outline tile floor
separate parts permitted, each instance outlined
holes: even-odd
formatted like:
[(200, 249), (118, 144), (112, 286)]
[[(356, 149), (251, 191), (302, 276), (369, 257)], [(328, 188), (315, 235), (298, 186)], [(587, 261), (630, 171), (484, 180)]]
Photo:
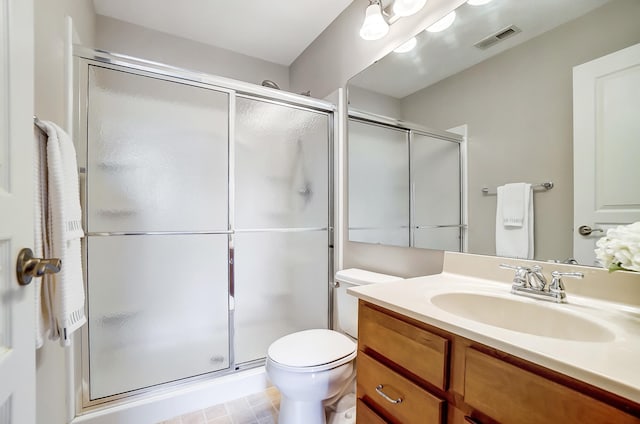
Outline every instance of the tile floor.
[(209, 407), (205, 409), (193, 412), (164, 421), (158, 424), (276, 424), (279, 409), (280, 399), (280, 395), (278, 391), (275, 387), (270, 387), (265, 391), (250, 395), (245, 397)]

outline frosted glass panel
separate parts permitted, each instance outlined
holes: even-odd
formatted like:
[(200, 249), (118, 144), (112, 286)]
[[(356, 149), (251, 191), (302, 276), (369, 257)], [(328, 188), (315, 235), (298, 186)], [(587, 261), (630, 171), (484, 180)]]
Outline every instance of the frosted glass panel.
[(98, 67), (89, 66), (88, 145), (88, 227), (91, 232), (195, 231), (228, 229), (227, 213), (228, 185), (228, 95), (221, 92)]
[(306, 232), (282, 232), (236, 233), (235, 238), (235, 306), (235, 346), (236, 362), (241, 363), (265, 357), (269, 345), (279, 337), (292, 332), (313, 328), (328, 328), (328, 286), (329, 282), (328, 261), (328, 233), (324, 231), (308, 231)]
[(0, 404), (0, 424), (10, 424), (12, 423), (11, 412), (12, 401), (12, 397), (11, 396), (6, 399)]
[(328, 118), (326, 114), (239, 97), (237, 101), (235, 149), (236, 200), (236, 227), (241, 228), (279, 228), (326, 227), (328, 220), (328, 147), (329, 143), (328, 128)]
[(354, 241), (404, 246), (409, 246), (409, 169), (408, 132), (356, 121), (349, 119), (348, 157), (349, 213), (349, 240)]
[(229, 368), (228, 300), (228, 235), (152, 235), (146, 236), (88, 237), (88, 283), (90, 395), (94, 399), (222, 369)]
[(422, 135), (414, 134), (411, 153), (412, 179), (414, 184), (415, 206), (414, 222), (416, 226), (433, 225), (449, 225), (460, 224), (460, 201), (461, 197), (459, 144), (457, 143)]

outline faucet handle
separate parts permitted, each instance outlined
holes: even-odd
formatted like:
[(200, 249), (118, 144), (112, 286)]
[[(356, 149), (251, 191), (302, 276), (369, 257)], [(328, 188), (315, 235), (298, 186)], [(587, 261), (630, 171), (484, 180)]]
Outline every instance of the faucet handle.
[(548, 290), (547, 285), (547, 280), (542, 272), (543, 268), (539, 265), (535, 265), (530, 268), (528, 275), (529, 281), (529, 285), (532, 289), (543, 291)]
[(562, 281), (562, 277), (567, 277), (581, 279), (585, 276), (582, 272), (566, 272), (554, 271), (551, 273), (552, 281), (548, 289), (553, 292), (558, 292), (566, 290)]
[(499, 267), (503, 269), (512, 269), (516, 271), (513, 280), (513, 284), (519, 286), (526, 287), (528, 284), (528, 276), (531, 271), (531, 268), (525, 266), (505, 264), (500, 264)]

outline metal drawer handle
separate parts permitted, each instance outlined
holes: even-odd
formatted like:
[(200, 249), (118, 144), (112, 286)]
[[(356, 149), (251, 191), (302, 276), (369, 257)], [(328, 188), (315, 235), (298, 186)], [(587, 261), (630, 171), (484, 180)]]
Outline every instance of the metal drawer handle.
[(382, 390), (384, 386), (380, 383), (376, 388), (376, 392), (386, 400), (391, 403), (393, 404), (397, 404), (401, 403), (403, 399), (400, 397), (394, 400), (382, 391)]
[(466, 422), (467, 422), (471, 424), (482, 424), (481, 421), (478, 420), (470, 416), (465, 416), (464, 418)]

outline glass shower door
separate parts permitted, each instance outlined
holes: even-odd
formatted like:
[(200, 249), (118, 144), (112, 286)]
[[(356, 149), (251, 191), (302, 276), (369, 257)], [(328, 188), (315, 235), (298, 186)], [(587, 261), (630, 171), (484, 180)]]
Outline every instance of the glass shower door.
[(413, 132), (411, 138), (411, 166), (413, 193), (413, 247), (455, 251), (461, 251), (462, 220), (461, 215), (461, 182), (460, 149), (459, 143), (427, 135)]
[(264, 358), (269, 344), (285, 334), (311, 328), (328, 328), (329, 244), (329, 118), (328, 114), (250, 98), (238, 97), (236, 103), (235, 170), (235, 232), (234, 236), (235, 256), (235, 314), (235, 360), (240, 364)]
[(348, 207), (349, 241), (401, 246), (409, 246), (410, 238), (409, 224), (410, 218), (409, 167), (409, 132), (405, 130), (349, 119), (348, 158), (348, 182), (349, 202)]
[(230, 367), (228, 254), (229, 244), (228, 199), (228, 141), (229, 93), (91, 65), (88, 70), (87, 141), (86, 185), (87, 264), (89, 396), (93, 400)]

